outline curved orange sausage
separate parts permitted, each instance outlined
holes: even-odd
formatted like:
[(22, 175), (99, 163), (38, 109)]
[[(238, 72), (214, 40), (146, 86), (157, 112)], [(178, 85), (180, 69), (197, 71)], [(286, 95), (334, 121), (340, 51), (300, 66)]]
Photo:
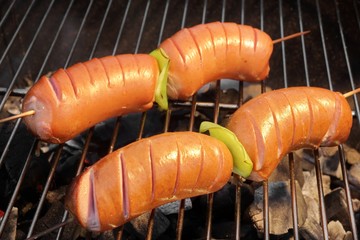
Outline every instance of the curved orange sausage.
[(30, 110), (35, 110), (35, 115), (24, 118), (26, 124), (32, 133), (42, 140), (54, 143), (61, 143), (67, 141), (88, 128), (100, 122), (109, 118), (133, 112), (144, 111), (152, 107), (154, 98), (154, 91), (159, 72), (158, 66), (156, 60), (151, 56), (144, 54), (124, 54), (126, 55), (110, 56), (99, 58), (95, 58), (89, 61), (82, 63), (78, 63), (66, 69), (59, 69), (49, 78), (44, 76), (30, 89), (25, 98), (23, 104), (23, 112)]
[(233, 164), (232, 155), (224, 143), (210, 136), (193, 132), (176, 132), (161, 134), (140, 140), (122, 148), (108, 155), (89, 168), (73, 182), (67, 195), (66, 206), (75, 216), (82, 226), (92, 231), (103, 231), (112, 229), (160, 205), (180, 199), (187, 198), (216, 191), (226, 184), (231, 175)]
[(170, 60), (167, 90), (169, 98), (186, 100), (206, 83), (223, 78), (251, 81), (259, 81), (263, 80), (268, 76), (269, 70), (269, 60), (272, 53), (273, 47), (272, 39), (264, 32), (250, 26), (228, 23), (214, 22), (183, 29), (161, 43), (159, 48), (163, 50)]
[(352, 113), (349, 104), (342, 94), (325, 89), (313, 87), (295, 87), (277, 90), (262, 94), (246, 103), (235, 112), (228, 123), (227, 128), (235, 133), (247, 152), (253, 162), (253, 171), (248, 179), (259, 181), (267, 179), (284, 156), (291, 151), (303, 148), (316, 148), (320, 146), (333, 146), (345, 142), (349, 136), (352, 125)]

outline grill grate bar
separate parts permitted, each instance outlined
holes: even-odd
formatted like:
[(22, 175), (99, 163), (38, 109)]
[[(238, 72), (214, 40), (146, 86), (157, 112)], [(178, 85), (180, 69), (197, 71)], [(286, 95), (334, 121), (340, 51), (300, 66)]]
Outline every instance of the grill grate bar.
[[(3, 61), (8, 53), (14, 42), (21, 28), (29, 14), (35, 2), (34, 0), (33, 0), (31, 4), (28, 8), (22, 19), (17, 28), (6, 48), (1, 58), (0, 59), (0, 66), (3, 62)], [(12, 82), (10, 84), (0, 104), (0, 110), (2, 110), (8, 97), (10, 96), (10, 92), (13, 87), (15, 78), (14, 78)]]
[(91, 0), (88, 6), (84, 16), (83, 16), (80, 27), (79, 28), (76, 36), (71, 48), (67, 59), (64, 65), (65, 70), (68, 66), (69, 66), (71, 58), (72, 58), (74, 51), (79, 39), (81, 33), (84, 27), (86, 21), (90, 12), (90, 10), (92, 6), (94, 1), (92, 0)]
[[(309, 74), (308, 67), (307, 57), (305, 45), (305, 39), (304, 35), (302, 35), (300, 36), (301, 40), (302, 50), (304, 66), (305, 77), (306, 85), (309, 86), (310, 86)], [(298, 10), (299, 22), (300, 32), (302, 32), (304, 31), (302, 13), (301, 0), (297, 0)]]
[(128, 1), (125, 11), (124, 16), (123, 16), (118, 35), (117, 36), (117, 37), (114, 48), (113, 49), (112, 55), (115, 55), (118, 48), (119, 43), (122, 35), (125, 24), (129, 11), (131, 3), (131, 1)]
[[(339, 12), (338, 2), (335, 0), (334, 1), (336, 8), (337, 22), (338, 22), (341, 39), (342, 44), (344, 53), (345, 55), (345, 59), (349, 77), (349, 79), (351, 86), (351, 87), (353, 91), (356, 87), (354, 83), (354, 81), (351, 67), (347, 49), (347, 45), (345, 39), (342, 25), (341, 21), (340, 10)], [(355, 111), (357, 116), (360, 116), (360, 112), (357, 95), (353, 95), (355, 107)], [(357, 118), (359, 123), (360, 125), (360, 117)]]
[(13, 8), (14, 4), (15, 4), (16, 0), (14, 0), (9, 6), (2, 18), (0, 22), (0, 29), (3, 25), (3, 24), (7, 18), (10, 12)]
[(321, 34), (321, 39), (323, 50), (324, 59), (326, 67), (327, 79), (328, 79), (329, 89), (333, 91), (332, 80), (331, 76), (329, 63), (327, 50), (325, 38), (324, 34), (322, 18), (321, 13), (320, 5), (318, 0), (316, 0), (316, 6), (318, 18), (320, 34)]
[(356, 240), (358, 239), (358, 234), (357, 230), (355, 217), (353, 207), (352, 199), (349, 185), (347, 172), (346, 167), (346, 163), (343, 145), (342, 144), (338, 146), (339, 156), (342, 173), (344, 184), (345, 191), (347, 202), (347, 204), (349, 215), (353, 239)]
[(293, 223), (294, 237), (296, 240), (299, 239), (298, 219), (297, 200), (296, 188), (295, 179), (295, 174), (294, 165), (295, 165), (294, 161), (294, 157), (293, 153), (290, 153), (288, 154), (289, 162), (290, 180), (291, 196), (292, 211), (293, 219)]
[(1, 222), (0, 223), (0, 237), (1, 237), (5, 228), (6, 223), (10, 215), (10, 213), (15, 203), (17, 195), (18, 195), (20, 188), (21, 185), (24, 179), (25, 175), (29, 168), (32, 156), (33, 153), (38, 142), (37, 140), (34, 140), (33, 144), (29, 153), (26, 160), (21, 172), (20, 176), (18, 180), (15, 188), (7, 208)]
[(314, 150), (315, 162), (316, 175), (318, 190), (319, 204), (320, 212), (320, 216), (324, 239), (328, 239), (329, 238), (328, 234), (327, 219), (325, 207), (324, 194), (322, 179), (322, 174), (319, 156), (319, 152), (316, 148), (316, 150)]
[(40, 212), (42, 208), (46, 198), (46, 194), (47, 194), (54, 176), (57, 165), (60, 159), (61, 154), (63, 146), (63, 144), (61, 144), (58, 149), (55, 155), (54, 156), (53, 164), (52, 166), (43, 190), (39, 202), (38, 206), (36, 209), (33, 219), (31, 223), (27, 237), (28, 238), (31, 236), (34, 230), (35, 225), (37, 222), (39, 218)]

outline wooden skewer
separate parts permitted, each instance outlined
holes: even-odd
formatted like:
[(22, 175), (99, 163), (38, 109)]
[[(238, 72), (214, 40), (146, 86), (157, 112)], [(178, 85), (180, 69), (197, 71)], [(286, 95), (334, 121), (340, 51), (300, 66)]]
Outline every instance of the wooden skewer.
[(356, 89), (351, 91), (344, 94), (342, 95), (346, 98), (347, 98), (355, 94), (360, 93), (360, 88), (358, 88)]
[(33, 115), (35, 114), (35, 110), (30, 110), (25, 112), (12, 116), (2, 119), (0, 119), (0, 123), (6, 122), (9, 121), (20, 118), (28, 116)]
[(274, 44), (284, 41), (294, 38), (298, 37), (302, 35), (304, 35), (310, 33), (310, 31), (303, 31), (305, 32), (300, 32), (289, 35), (282, 38), (281, 38), (274, 40), (273, 39), (273, 44)]

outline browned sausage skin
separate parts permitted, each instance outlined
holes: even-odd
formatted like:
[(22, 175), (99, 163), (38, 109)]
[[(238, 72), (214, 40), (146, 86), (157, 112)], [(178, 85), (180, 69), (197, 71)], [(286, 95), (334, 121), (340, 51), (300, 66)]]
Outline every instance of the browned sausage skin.
[(59, 69), (50, 77), (43, 76), (29, 91), (26, 96), (23, 103), (23, 112), (30, 110), (35, 110), (35, 115), (25, 117), (24, 120), (31, 132), (42, 140), (54, 143), (61, 143), (67, 141), (88, 128), (100, 122), (109, 118), (133, 112), (139, 112), (144, 111), (152, 107), (154, 98), (154, 90), (159, 73), (159, 69), (156, 60), (152, 57), (146, 54), (126, 54), (115, 56), (109, 56), (101, 58), (95, 58), (86, 62), (76, 64), (66, 69)]
[(254, 167), (249, 179), (259, 181), (267, 179), (280, 161), (288, 152), (302, 148), (316, 148), (320, 146), (333, 146), (345, 142), (349, 136), (352, 125), (352, 114), (351, 109), (346, 99), (339, 93), (330, 91), (326, 89), (313, 87), (295, 87), (277, 90), (265, 93), (249, 101), (239, 108), (233, 115), (228, 123), (227, 128), (235, 133), (249, 155)]
[(108, 155), (89, 168), (74, 181), (67, 195), (66, 206), (76, 217), (82, 226), (93, 231), (103, 231), (111, 229), (123, 224), (131, 219), (160, 205), (180, 199), (191, 197), (217, 191), (229, 180), (233, 166), (233, 159), (230, 152), (224, 143), (212, 137), (203, 134), (191, 132), (174, 132), (161, 134), (135, 142)]

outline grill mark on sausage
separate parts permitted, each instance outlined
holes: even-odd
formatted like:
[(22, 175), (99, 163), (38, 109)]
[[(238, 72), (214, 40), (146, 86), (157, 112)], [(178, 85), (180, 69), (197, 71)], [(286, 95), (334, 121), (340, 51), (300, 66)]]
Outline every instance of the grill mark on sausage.
[(297, 126), (295, 118), (293, 109), (288, 98), (286, 94), (281, 91), (279, 91), (279, 94), (282, 94), (286, 99), (288, 103), (288, 105), (291, 111), (293, 126), (292, 141), (290, 146), (293, 146), (294, 144), (295, 135)]
[(174, 187), (173, 194), (172, 194), (174, 198), (176, 195), (177, 190), (179, 183), (180, 173), (181, 163), (181, 159), (180, 159), (181, 157), (179, 145), (178, 141), (176, 139), (177, 157), (176, 159), (177, 163), (177, 169), (175, 181)]
[(329, 128), (323, 139), (322, 143), (324, 144), (321, 144), (326, 146), (326, 145), (333, 142), (335, 135), (336, 130), (338, 127), (340, 121), (341, 111), (341, 100), (338, 94), (336, 93), (334, 93), (335, 101), (335, 108), (333, 116), (331, 123), (330, 122)]
[(195, 182), (194, 187), (193, 189), (197, 189), (198, 187), (198, 185), (200, 177), (202, 174), (204, 166), (204, 159), (205, 151), (203, 145), (204, 144), (201, 138), (199, 138), (200, 144), (200, 152), (201, 156), (200, 161), (200, 168), (197, 178)]
[(100, 222), (98, 213), (97, 209), (96, 198), (96, 193), (94, 179), (94, 173), (93, 169), (90, 170), (89, 179), (89, 202), (88, 221), (87, 225), (88, 225), (91, 230), (95, 231), (99, 231), (100, 229)]
[(71, 73), (66, 69), (64, 69), (64, 71), (67, 75), (70, 81), (72, 88), (73, 91), (76, 99), (79, 99), (79, 91), (77, 87), (76, 88), (75, 80)]
[(107, 70), (105, 64), (104, 64), (102, 59), (98, 59), (98, 60), (100, 63), (100, 64), (103, 68), (105, 72), (107, 81), (107, 87), (110, 88), (112, 87), (111, 80), (111, 79)]
[(218, 169), (217, 174), (215, 179), (209, 188), (210, 189), (212, 189), (213, 188), (216, 183), (217, 185), (218, 180), (221, 176), (221, 174), (220, 174), (224, 168), (224, 157), (223, 152), (219, 151), (220, 150), (216, 147), (212, 149), (217, 152), (216, 156), (217, 155), (219, 159), (218, 164), (219, 162), (218, 167)]
[(151, 142), (149, 142), (149, 151), (151, 167), (151, 173), (150, 173), (152, 177), (152, 183), (151, 187), (152, 185), (151, 196), (151, 201), (154, 201), (155, 195), (155, 182), (156, 182), (155, 178), (156, 176), (155, 165), (153, 153), (153, 148)]
[(266, 97), (264, 97), (265, 101), (266, 101), (272, 115), (273, 121), (274, 121), (276, 136), (277, 141), (278, 145), (278, 149), (277, 152), (278, 156), (277, 157), (281, 156), (282, 152), (283, 146), (282, 140), (280, 135), (281, 135), (280, 127), (276, 116), (274, 112), (275, 112), (271, 107), (271, 105), (268, 98)]
[[(307, 101), (309, 109), (310, 124), (309, 131), (307, 135), (307, 142), (305, 143), (313, 145), (311, 142), (312, 136), (313, 135), (314, 115), (312, 105), (310, 101), (310, 97), (306, 91), (304, 91), (304, 92), (306, 96)], [(318, 143), (315, 143), (316, 146), (318, 146)]]
[(179, 54), (181, 58), (184, 65), (186, 64), (186, 60), (184, 54), (181, 50), (181, 49), (176, 43), (173, 39), (174, 38), (169, 38), (170, 43), (172, 43), (172, 44), (175, 48)]
[(142, 76), (141, 75), (141, 71), (140, 71), (142, 68), (141, 60), (140, 62), (137, 56), (133, 55), (132, 56), (136, 64), (137, 74), (138, 72), (138, 77), (144, 77)]
[(84, 64), (85, 67), (88, 75), (89, 75), (90, 79), (90, 82), (92, 86), (95, 86), (96, 79), (94, 79), (94, 77), (90, 73), (89, 69), (88, 64)]
[(56, 82), (55, 78), (53, 76), (49, 78), (48, 79), (48, 80), (56, 96), (59, 101), (62, 101), (62, 93), (61, 89)]
[(254, 28), (252, 28), (254, 33), (254, 54), (256, 51), (257, 47), (258, 37), (257, 30)]
[(238, 55), (241, 56), (242, 48), (242, 41), (243, 43), (242, 34), (241, 27), (242, 26), (238, 25), (238, 31), (239, 37), (238, 35), (239, 43), (239, 50)]
[[(248, 109), (245, 113), (246, 115), (249, 119), (253, 127), (255, 133), (257, 149), (258, 149), (258, 157), (260, 166), (259, 167), (260, 170), (261, 169), (264, 163), (264, 157), (265, 145), (263, 137), (259, 127), (256, 122), (254, 117), (252, 116), (250, 111)], [(254, 169), (257, 170), (259, 170), (258, 169)]]
[(225, 42), (226, 42), (225, 46), (226, 44), (225, 51), (225, 56), (228, 56), (228, 44), (229, 46), (228, 41), (228, 36), (226, 31), (226, 27), (222, 22), (221, 25), (224, 32)]
[(115, 57), (115, 58), (117, 61), (121, 70), (122, 78), (122, 86), (125, 86), (126, 84), (125, 72), (122, 63), (121, 65), (121, 61), (117, 58), (119, 57)]
[(127, 172), (126, 167), (125, 160), (123, 154), (124, 153), (120, 153), (121, 168), (122, 182), (122, 187), (123, 209), (124, 219), (128, 219), (129, 217), (130, 210), (129, 201), (129, 188), (128, 177), (126, 173)]
[[(192, 40), (196, 46), (196, 49), (199, 55), (200, 61), (200, 65), (202, 69), (203, 67), (203, 59), (204, 61), (203, 57), (202, 52), (198, 43), (195, 35), (194, 34), (192, 29), (186, 29), (186, 31), (188, 31), (190, 35)], [(202, 85), (204, 82), (204, 76), (202, 79)], [(204, 73), (203, 70), (202, 73)]]
[(208, 32), (209, 32), (211, 39), (211, 43), (213, 50), (213, 54), (216, 60), (216, 52), (215, 47), (216, 47), (214, 39), (214, 37), (213, 33), (207, 24), (204, 25)]

